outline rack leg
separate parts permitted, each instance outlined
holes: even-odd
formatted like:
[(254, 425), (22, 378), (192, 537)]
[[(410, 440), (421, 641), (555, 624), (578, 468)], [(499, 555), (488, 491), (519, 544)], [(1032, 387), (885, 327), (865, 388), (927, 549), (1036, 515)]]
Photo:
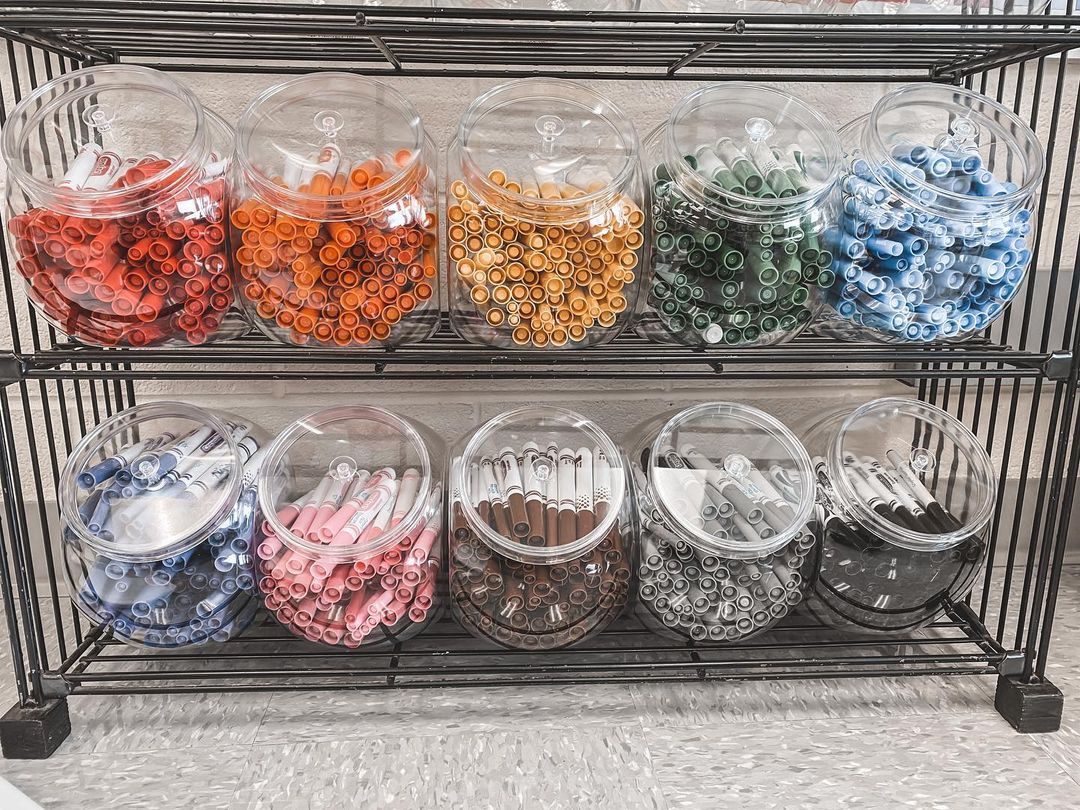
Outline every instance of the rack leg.
[(1060, 690), (1048, 681), (1028, 683), (1015, 676), (1006, 676), (1002, 675), (998, 677), (995, 698), (995, 709), (1020, 733), (1041, 733), (1057, 731), (1060, 726), (1063, 710), (1063, 696)]
[(0, 718), (0, 745), (4, 759), (47, 759), (71, 733), (71, 725), (66, 698), (49, 699), (40, 707), (26, 707), (17, 703)]

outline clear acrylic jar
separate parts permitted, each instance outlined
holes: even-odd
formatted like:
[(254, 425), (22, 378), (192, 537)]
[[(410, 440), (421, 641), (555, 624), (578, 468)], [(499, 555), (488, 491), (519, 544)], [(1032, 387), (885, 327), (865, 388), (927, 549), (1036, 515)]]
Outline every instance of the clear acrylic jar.
[(443, 453), (440, 441), (425, 427), (390, 412), (369, 406), (340, 406), (320, 410), (293, 423), (274, 439), (259, 479), (260, 517), (256, 548), (259, 587), (265, 605), (281, 625), (299, 637), (327, 645), (351, 648), (403, 640), (417, 634), (442, 611), (439, 597), (443, 566)]
[(474, 101), (463, 116), (446, 156), (447, 213), (445, 231), (452, 326), (467, 341), (504, 348), (541, 349), (581, 348), (611, 341), (627, 326), (633, 315), (641, 283), (644, 234), (643, 192), (637, 136), (630, 120), (604, 97), (577, 83), (552, 79), (524, 79), (497, 86)]
[(73, 449), (60, 478), (58, 494), (63, 530), (63, 568), (69, 592), (77, 608), (95, 624), (106, 623), (115, 637), (134, 646), (170, 648), (225, 641), (244, 630), (258, 609), (251, 549), (255, 523), (255, 475), (265, 453), (267, 437), (261, 428), (240, 417), (176, 402), (159, 402), (135, 406), (102, 422)]
[(200, 344), (237, 335), (246, 328), (235, 309), (226, 238), (228, 171), (233, 149), (233, 132), (220, 118), (203, 109), (191, 91), (166, 74), (134, 65), (102, 65), (68, 73), (39, 87), (14, 109), (3, 131), (2, 154), (8, 171), (7, 218), (15, 269), (25, 282), (25, 292), (37, 312), (66, 336), (90, 345), (131, 347)]
[(912, 84), (881, 97), (869, 116), (855, 120), (840, 133), (847, 149), (847, 169), (841, 181), (843, 216), (839, 226), (828, 233), (827, 243), (834, 255), (834, 281), (818, 331), (840, 337), (898, 343), (925, 343), (938, 340), (964, 340), (984, 330), (999, 317), (1020, 290), (1032, 257), (1036, 196), (1044, 171), (1043, 150), (1036, 135), (1019, 117), (991, 99), (961, 88), (935, 84)]
[(823, 544), (820, 566), (809, 605), (814, 615), (825, 624), (855, 633), (904, 634), (929, 624), (968, 594), (985, 557), (986, 545), (981, 536), (994, 510), (997, 480), (989, 457), (977, 438), (951, 415), (929, 404), (902, 398), (884, 398), (826, 417), (806, 433), (806, 446), (813, 455), (818, 482), (819, 530)]
[(809, 526), (816, 495), (810, 459), (804, 447), (786, 426), (757, 408), (717, 401), (660, 416), (637, 429), (630, 460), (642, 536), (641, 560), (638, 571), (638, 613), (661, 634), (700, 642), (727, 643), (743, 641), (771, 628), (802, 603), (817, 564), (818, 544)]
[(425, 339), (438, 328), (439, 310), (437, 258), (435, 150), (413, 105), (388, 85), (348, 73), (312, 73), (269, 88), (249, 105), (238, 124), (236, 198), (231, 219), (237, 285), (247, 316), (261, 332), (282, 343), (341, 349), (370, 346), (394, 346)]
[(599, 427), (585, 417), (557, 407), (525, 407), (496, 416), (461, 442), (453, 453), (450, 472), (450, 596), (455, 619), (473, 635), (511, 649), (544, 650), (568, 647), (602, 630), (621, 613), (628, 601), (635, 550), (625, 464), (615, 444)]
[(651, 185), (650, 247), (653, 278), (638, 331), (651, 337), (694, 345), (759, 346), (787, 342), (805, 329), (822, 305), (821, 291), (832, 286), (832, 255), (822, 242), (823, 233), (839, 220), (835, 187), (841, 168), (841, 147), (836, 131), (819, 113), (786, 92), (743, 82), (708, 85), (688, 95), (676, 106), (668, 120), (645, 138), (645, 158)]

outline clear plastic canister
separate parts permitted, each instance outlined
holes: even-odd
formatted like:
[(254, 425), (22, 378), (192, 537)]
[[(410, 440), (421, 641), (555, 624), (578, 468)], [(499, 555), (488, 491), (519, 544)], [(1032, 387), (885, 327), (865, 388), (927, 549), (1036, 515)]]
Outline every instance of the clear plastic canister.
[(583, 416), (556, 407), (525, 407), (495, 417), (464, 440), (453, 454), (450, 472), (450, 589), (452, 609), (460, 624), (476, 636), (513, 649), (551, 649), (567, 647), (603, 629), (620, 614), (628, 601), (635, 550), (625, 464), (615, 444), (599, 427)]
[(881, 97), (869, 116), (855, 120), (840, 133), (847, 149), (847, 170), (841, 180), (843, 214), (840, 224), (827, 234), (827, 244), (834, 256), (834, 281), (818, 331), (846, 338), (918, 343), (970, 338), (994, 322), (1019, 292), (1032, 258), (1036, 196), (1044, 171), (1043, 150), (1034, 132), (1015, 114), (989, 98), (964, 89), (938, 84), (913, 84)]
[(631, 321), (638, 296), (644, 241), (643, 185), (640, 171), (637, 136), (630, 120), (607, 99), (581, 84), (552, 79), (526, 79), (500, 85), (475, 100), (463, 116), (446, 158), (447, 184), (446, 243), (452, 325), (467, 341), (505, 348), (561, 349), (590, 346), (613, 340)]
[(324, 644), (352, 648), (412, 638), (440, 613), (439, 588), (443, 566), (443, 459), (441, 443), (427, 428), (388, 411), (368, 406), (341, 406), (321, 410), (291, 424), (273, 441), (259, 479), (260, 517), (256, 549), (259, 587), (268, 610), (294, 635)]
[(802, 603), (817, 565), (818, 544), (808, 524), (812, 517), (815, 493), (810, 456), (792, 432), (772, 416), (749, 406), (722, 402), (703, 404), (657, 418), (637, 430), (630, 461), (642, 533), (641, 559), (638, 571), (638, 614), (661, 634), (714, 643), (743, 641), (772, 627)]
[(806, 434), (806, 444), (813, 456), (818, 481), (819, 519), (817, 528), (823, 542), (820, 567), (809, 604), (815, 616), (825, 624), (856, 633), (906, 633), (931, 623), (969, 593), (987, 550), (982, 534), (993, 513), (997, 481), (990, 458), (976, 437), (954, 417), (929, 404), (902, 398), (884, 398), (826, 417)]
[(284, 343), (335, 348), (399, 345), (424, 339), (439, 326), (439, 287), (437, 278), (436, 177), (432, 170), (437, 156), (414, 107), (396, 91), (380, 82), (345, 73), (313, 73), (271, 87), (248, 106), (238, 125), (236, 200), (231, 218), (237, 286), (248, 317), (265, 335)]
[(101, 423), (73, 450), (61, 476), (58, 493), (63, 528), (64, 572), (72, 601), (92, 622), (106, 624), (116, 638), (136, 646), (169, 648), (224, 641), (243, 631), (258, 609), (251, 549), (254, 531), (256, 471), (266, 453), (267, 437), (261, 429), (241, 417), (175, 402), (159, 402), (132, 407)]
[(747, 346), (773, 345), (789, 340), (805, 329), (822, 305), (821, 290), (831, 288), (833, 256), (823, 241), (823, 234), (839, 220), (835, 186), (841, 170), (841, 148), (837, 132), (820, 113), (784, 91), (745, 83), (726, 83), (703, 87), (682, 99), (665, 122), (645, 139), (645, 158), (653, 195), (650, 231), (652, 278), (639, 331), (649, 336), (694, 345)]
[(27, 296), (37, 311), (64, 335), (90, 345), (130, 347), (199, 344), (235, 336), (247, 328), (235, 311), (226, 240), (227, 188), (234, 133), (220, 118), (203, 109), (191, 91), (166, 74), (133, 65), (104, 65), (68, 73), (41, 86), (14, 109), (3, 131), (2, 152), (8, 172), (7, 215), (15, 268), (24, 281)]

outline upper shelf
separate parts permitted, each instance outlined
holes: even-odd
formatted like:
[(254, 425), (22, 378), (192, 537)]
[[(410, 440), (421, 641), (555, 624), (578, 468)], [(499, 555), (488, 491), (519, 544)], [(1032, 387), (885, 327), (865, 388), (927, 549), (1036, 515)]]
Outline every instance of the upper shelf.
[(856, 15), (813, 15), (788, 12), (781, 2), (775, 14), (632, 12), (596, 12), (252, 3), (197, 0), (165, 2), (158, 0), (45, 0), (0, 6), (0, 35), (55, 50), (76, 60), (134, 62), (172, 70), (288, 73), (335, 67), (372, 74), (512, 77), (539, 73), (563, 77), (704, 80), (722, 77), (768, 76), (796, 80), (958, 80), (967, 75), (1080, 46), (1080, 17), (1074, 14)]
[(28, 379), (327, 379), (378, 380), (471, 379), (537, 380), (542, 379), (666, 380), (927, 379), (939, 378), (1058, 379), (1069, 369), (1070, 354), (1026, 351), (983, 339), (952, 345), (904, 346), (841, 342), (807, 334), (782, 347), (703, 349), (648, 342), (633, 334), (625, 334), (610, 344), (587, 349), (551, 351), (509, 351), (466, 344), (451, 331), (445, 320), (436, 334), (421, 343), (390, 350), (376, 348), (335, 351), (280, 345), (253, 334), (225, 343), (180, 348), (100, 349), (69, 343), (0, 357), (0, 384)]

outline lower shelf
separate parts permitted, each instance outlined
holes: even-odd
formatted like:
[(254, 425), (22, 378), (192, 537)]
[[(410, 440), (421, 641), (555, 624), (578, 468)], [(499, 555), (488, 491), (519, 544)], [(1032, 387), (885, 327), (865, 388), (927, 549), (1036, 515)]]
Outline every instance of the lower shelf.
[(102, 627), (91, 633), (64, 664), (59, 674), (71, 694), (96, 694), (369, 688), (373, 689), (541, 684), (563, 684), (744, 679), (771, 679), (996, 673), (1007, 655), (965, 605), (958, 605), (936, 624), (902, 639), (858, 639), (835, 633), (798, 616), (751, 642), (729, 647), (703, 647), (661, 639), (630, 616), (583, 645), (565, 651), (523, 652), (499, 650), (466, 634), (447, 617), (429, 627), (425, 633), (406, 642), (359, 651), (324, 649), (292, 637), (268, 620), (225, 645), (181, 651), (139, 651), (112, 639)]

